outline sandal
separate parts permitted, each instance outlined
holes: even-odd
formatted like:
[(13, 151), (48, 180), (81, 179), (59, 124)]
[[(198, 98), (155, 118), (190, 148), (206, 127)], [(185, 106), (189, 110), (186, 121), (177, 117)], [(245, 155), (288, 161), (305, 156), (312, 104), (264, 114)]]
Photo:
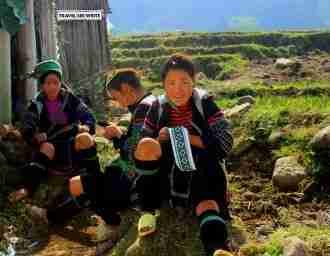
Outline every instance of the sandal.
[(159, 215), (158, 213), (154, 214), (146, 213), (140, 217), (138, 224), (138, 231), (139, 237), (143, 237), (153, 233), (156, 231), (156, 220)]
[(228, 251), (227, 251), (220, 249), (218, 250), (216, 250), (213, 254), (213, 256), (233, 256), (233, 254)]

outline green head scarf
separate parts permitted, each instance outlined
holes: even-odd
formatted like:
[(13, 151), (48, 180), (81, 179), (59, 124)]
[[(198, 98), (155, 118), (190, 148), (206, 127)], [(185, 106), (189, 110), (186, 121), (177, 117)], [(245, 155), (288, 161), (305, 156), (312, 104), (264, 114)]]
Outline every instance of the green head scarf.
[(37, 79), (40, 80), (40, 78), (46, 74), (52, 72), (56, 72), (59, 76), (61, 81), (62, 79), (62, 74), (63, 76), (62, 69), (62, 68), (59, 62), (55, 61), (57, 60), (49, 59), (51, 60), (46, 60), (39, 63), (35, 66), (32, 76)]

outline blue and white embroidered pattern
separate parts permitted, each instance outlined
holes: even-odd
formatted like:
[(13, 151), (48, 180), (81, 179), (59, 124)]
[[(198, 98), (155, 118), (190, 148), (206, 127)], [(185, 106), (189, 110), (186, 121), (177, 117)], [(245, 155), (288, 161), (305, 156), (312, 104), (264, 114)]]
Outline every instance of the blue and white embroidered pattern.
[(169, 128), (170, 137), (173, 153), (175, 158), (175, 162), (178, 168), (182, 171), (186, 172), (195, 171), (196, 169), (192, 154), (191, 147), (189, 139), (188, 130), (184, 127), (177, 127), (173, 128)]

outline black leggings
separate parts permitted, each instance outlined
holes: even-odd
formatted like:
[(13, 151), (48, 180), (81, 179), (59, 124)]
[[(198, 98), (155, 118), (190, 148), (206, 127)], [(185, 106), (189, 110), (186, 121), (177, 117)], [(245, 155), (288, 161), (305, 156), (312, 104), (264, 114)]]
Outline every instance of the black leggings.
[(130, 207), (130, 199), (132, 184), (132, 182), (119, 167), (111, 166), (111, 165), (106, 168), (105, 173), (98, 175), (94, 173), (87, 175), (81, 177), (82, 182), (86, 197), (90, 200), (91, 203), (90, 208), (96, 213), (102, 217), (107, 224), (112, 225), (119, 225), (121, 220), (118, 211)]

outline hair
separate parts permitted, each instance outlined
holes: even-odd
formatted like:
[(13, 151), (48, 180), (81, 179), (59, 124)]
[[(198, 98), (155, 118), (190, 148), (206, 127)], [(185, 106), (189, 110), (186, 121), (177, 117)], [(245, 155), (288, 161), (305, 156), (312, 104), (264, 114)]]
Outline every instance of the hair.
[(136, 70), (132, 68), (127, 68), (123, 69), (118, 69), (115, 73), (115, 74), (107, 84), (106, 87), (109, 90), (115, 90), (120, 91), (121, 89), (122, 84), (128, 84), (131, 88), (136, 89), (141, 89), (142, 87), (140, 80), (140, 78)]
[(45, 80), (48, 75), (53, 74), (57, 75), (57, 76), (61, 82), (61, 76), (58, 72), (54, 71), (50, 71), (44, 74), (39, 78), (39, 82), (40, 84), (44, 84)]
[(164, 63), (163, 68), (162, 66), (161, 77), (162, 81), (164, 81), (169, 71), (174, 69), (178, 70), (182, 70), (189, 74), (189, 76), (193, 79), (195, 79), (196, 71), (195, 65), (194, 64), (190, 57), (184, 54), (178, 53), (174, 53), (176, 54), (171, 55), (168, 60)]

